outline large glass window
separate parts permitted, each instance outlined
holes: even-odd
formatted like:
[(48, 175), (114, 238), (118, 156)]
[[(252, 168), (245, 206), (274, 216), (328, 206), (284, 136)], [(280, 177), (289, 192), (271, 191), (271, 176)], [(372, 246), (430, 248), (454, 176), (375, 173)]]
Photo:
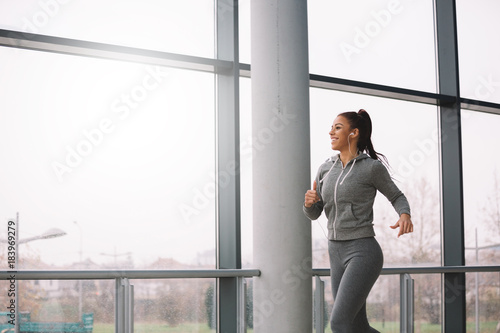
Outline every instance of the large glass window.
[(308, 10), (310, 73), (317, 74), (432, 92), (436, 91), (433, 12), (433, 1), (405, 1), (389, 0), (342, 2), (322, 0), (308, 2)]
[(500, 115), (462, 110), (462, 128), (464, 197), (466, 265), (493, 265), (498, 264), (500, 256), (500, 157), (492, 149), (500, 140), (498, 129), (500, 125)]
[[(397, 222), (398, 216), (386, 198), (378, 192), (374, 209), (374, 221), (377, 238), (384, 251), (385, 259), (385, 266), (395, 266), (421, 264), (440, 265), (440, 226), (439, 197), (439, 176), (437, 118), (436, 107), (420, 104), (314, 88), (310, 90), (311, 100), (311, 184), (320, 165), (328, 158), (338, 152), (331, 151), (329, 133), (333, 121), (339, 113), (347, 111), (357, 111), (362, 108), (370, 114), (373, 125), (372, 139), (375, 149), (386, 156), (390, 165), (390, 172), (397, 185), (407, 196), (412, 212), (412, 220), (415, 226), (414, 233), (397, 238), (397, 233), (388, 227)], [(326, 218), (324, 214), (316, 221), (312, 221), (313, 235), (313, 258), (315, 267), (329, 267), (326, 232)]]
[[(19, 269), (39, 270), (160, 269), (215, 268), (217, 219), (216, 204), (216, 123), (215, 76), (211, 73), (5, 47), (0, 47), (0, 219), (17, 221)], [(372, 116), (374, 147), (388, 158), (391, 176), (409, 199), (415, 231), (400, 238), (389, 226), (397, 222), (397, 214), (384, 196), (378, 193), (374, 209), (376, 237), (383, 249), (386, 267), (441, 265), (441, 243), (439, 155), (439, 138), (436, 106), (332, 90), (310, 88), (311, 183), (321, 163), (333, 154), (328, 135), (332, 121), (338, 113), (365, 108)], [(382, 0), (348, 2), (308, 1), (309, 73), (436, 93), (434, 1)], [(0, 29), (211, 58), (216, 44), (216, 12), (224, 14), (230, 2), (209, 0), (164, 1), (158, 0), (99, 1), (35, 0), (12, 1), (0, 0)], [(497, 265), (500, 259), (500, 160), (494, 150), (499, 141), (500, 115), (462, 110), (462, 141), (465, 256), (467, 265)], [(163, 330), (175, 326), (180, 331), (214, 332), (217, 292), (215, 279), (148, 279), (131, 281), (135, 288), (135, 331)], [(95, 332), (114, 330), (115, 280), (18, 280), (20, 316), (34, 322), (84, 323), (86, 313), (91, 313)], [(494, 37), (500, 26), (497, 19), (500, 3), (492, 0), (456, 1), (459, 55), (460, 97), (500, 104), (500, 48)], [(252, 136), (251, 80), (240, 78), (241, 235), (242, 267), (253, 267), (252, 160), (259, 151)], [(493, 330), (497, 323), (500, 281), (498, 272), (477, 273), (466, 273), (467, 329)], [(439, 274), (415, 274), (415, 330), (424, 332), (442, 329), (441, 301), (448, 302)], [(375, 328), (385, 332), (399, 332), (399, 275), (382, 275), (367, 300), (368, 315)], [(325, 215), (312, 222), (313, 268), (329, 267)], [(250, 0), (239, 0), (239, 61), (251, 63)], [(252, 280), (247, 281), (247, 321), (252, 323)], [(325, 276), (326, 319), (332, 307), (331, 286)], [(0, 270), (8, 271), (7, 246), (0, 246)], [(0, 245), (7, 237), (6, 227), (0, 229)], [(0, 304), (11, 302), (6, 293), (0, 295)], [(1, 291), (10, 288), (9, 280), (0, 282)], [(0, 315), (0, 332), (4, 326)]]
[(165, 1), (159, 0), (149, 0), (145, 1), (135, 0), (122, 1), (118, 0), (98, 1), (92, 0), (78, 1), (46, 0), (42, 1), (30, 0), (24, 1), (0, 1), (0, 28), (5, 29), (46, 35), (113, 44), (178, 53), (200, 56), (212, 58), (214, 54), (214, 2), (205, 0)]
[(500, 69), (498, 65), (498, 60), (500, 57), (500, 46), (496, 34), (500, 29), (500, 23), (497, 18), (497, 15), (500, 11), (500, 2), (491, 0), (481, 0), (472, 2), (465, 0), (457, 0), (457, 17), (460, 75), (460, 88), (462, 96), (472, 99), (500, 103)]
[[(57, 228), (66, 232), (65, 236), (19, 244), (19, 260), (26, 259), (23, 268), (83, 268), (97, 264), (110, 268), (143, 268), (159, 262), (156, 269), (193, 266), (213, 268), (215, 264), (215, 155), (214, 78), (212, 74), (168, 68), (0, 47), (1, 69), (0, 85), (2, 89), (0, 103), (2, 118), (0, 125), (0, 187), (1, 214), (4, 220), (19, 214), (20, 242)], [(167, 258), (172, 261), (158, 261)]]

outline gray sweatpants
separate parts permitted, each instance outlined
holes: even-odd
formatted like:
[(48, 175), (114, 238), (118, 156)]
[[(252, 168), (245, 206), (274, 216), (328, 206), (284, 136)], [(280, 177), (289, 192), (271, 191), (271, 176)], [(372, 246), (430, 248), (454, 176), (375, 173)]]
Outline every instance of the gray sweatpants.
[(380, 274), (383, 264), (383, 253), (378, 243), (374, 237), (343, 241), (329, 241), (329, 252), (331, 272), (331, 280), (334, 303), (330, 321), (333, 333), (365, 333), (378, 332), (369, 325), (366, 313), (366, 299), (372, 287)]

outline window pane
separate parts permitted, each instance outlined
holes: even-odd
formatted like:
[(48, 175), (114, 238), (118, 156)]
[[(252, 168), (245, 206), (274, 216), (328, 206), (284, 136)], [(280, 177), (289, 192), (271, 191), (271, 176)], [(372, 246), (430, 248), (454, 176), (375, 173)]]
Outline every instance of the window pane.
[(414, 322), (415, 332), (442, 332), (442, 320), (441, 309), (442, 297), (441, 276), (438, 274), (415, 274), (411, 276), (414, 280)]
[[(60, 228), (67, 234), (61, 237), (20, 244), (20, 260), (26, 259), (25, 269), (70, 266), (84, 261), (83, 265), (126, 268), (150, 267), (156, 263), (160, 269), (167, 269), (180, 263), (215, 267), (215, 200), (214, 189), (215, 141), (213, 75), (205, 73), (7, 48), (0, 48), (0, 55), (3, 59), (0, 80), (1, 93), (0, 108), (3, 120), (0, 124), (0, 196), (3, 220), (20, 215), (20, 239), (36, 238), (52, 228)], [(163, 257), (172, 260), (158, 263)]]
[(474, 99), (500, 103), (500, 69), (498, 65), (498, 60), (500, 57), (500, 46), (497, 35), (500, 30), (500, 23), (497, 18), (500, 11), (500, 2), (492, 0), (481, 0), (475, 1), (457, 0), (457, 17), (460, 75), (460, 88), (462, 96)]
[(134, 332), (187, 332), (215, 332), (216, 326), (216, 297), (214, 291), (216, 287), (215, 280), (211, 279), (165, 279), (163, 280), (135, 280), (130, 283), (134, 286), (135, 303), (134, 308)]
[(479, 273), (466, 273), (467, 289), (467, 332), (495, 332), (499, 321), (500, 287), (500, 272), (488, 273), (483, 272)]
[(214, 54), (214, 8), (213, 1), (201, 0), (167, 1), (157, 0), (142, 1), (138, 0), (122, 1), (118, 0), (96, 1), (97, 0), (71, 1), (51, 0), (45, 1), (26, 0), (22, 1), (0, 1), (0, 28), (32, 33), (142, 48), (207, 57), (213, 58)]
[[(376, 198), (374, 208), (374, 221), (376, 237), (384, 252), (384, 266), (395, 266), (421, 264), (440, 265), (440, 222), (439, 197), (439, 179), (437, 114), (436, 107), (420, 104), (314, 88), (311, 91), (311, 184), (320, 165), (331, 156), (337, 153), (331, 150), (329, 133), (333, 121), (339, 113), (347, 111), (357, 111), (361, 108), (365, 109), (370, 115), (373, 125), (372, 139), (375, 149), (386, 156), (390, 165), (390, 172), (396, 184), (408, 198), (412, 212), (412, 218), (415, 228), (413, 233), (397, 238), (397, 231), (388, 227), (397, 223), (398, 215), (387, 199), (379, 192)], [(323, 214), (317, 221), (312, 221), (314, 267), (329, 267), (326, 232), (327, 217)]]
[[(464, 190), (465, 240), (466, 252), (466, 265), (497, 265), (500, 257), (500, 157), (496, 154), (491, 152), (491, 145), (500, 142), (500, 134), (498, 130), (500, 123), (500, 115), (463, 110), (462, 117), (463, 168)], [(479, 159), (487, 158), (489, 163), (478, 163)]]
[(384, 1), (378, 0), (342, 2), (324, 0), (308, 1), (309, 27), (309, 52), (311, 73), (432, 92), (436, 91), (433, 19), (433, 1)]

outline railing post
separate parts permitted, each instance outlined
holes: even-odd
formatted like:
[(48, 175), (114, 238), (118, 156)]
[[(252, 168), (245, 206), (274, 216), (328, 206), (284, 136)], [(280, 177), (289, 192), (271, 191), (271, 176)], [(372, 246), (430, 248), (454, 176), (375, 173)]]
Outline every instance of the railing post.
[(409, 274), (405, 273), (406, 274), (400, 274), (400, 333), (413, 333), (414, 325), (414, 281)]
[(117, 278), (115, 284), (115, 331), (118, 332), (129, 333), (133, 333), (134, 329), (134, 323), (133, 319), (134, 315), (134, 291), (133, 287), (127, 278)]
[(238, 333), (247, 333), (246, 308), (247, 299), (246, 296), (246, 281), (244, 277), (237, 277), (237, 308), (237, 319)]
[(314, 304), (314, 315), (315, 313), (314, 319), (315, 333), (324, 333), (324, 281), (322, 281), (320, 277), (316, 275), (315, 278)]
[(128, 314), (129, 332), (132, 333), (134, 332), (134, 286), (129, 284), (128, 287), (129, 292), (128, 293), (128, 300), (127, 302)]

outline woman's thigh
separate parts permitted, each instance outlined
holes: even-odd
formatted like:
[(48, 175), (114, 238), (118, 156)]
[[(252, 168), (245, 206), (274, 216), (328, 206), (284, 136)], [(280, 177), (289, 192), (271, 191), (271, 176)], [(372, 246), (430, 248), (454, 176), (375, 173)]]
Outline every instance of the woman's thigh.
[(383, 263), (383, 254), (377, 241), (373, 238), (364, 238), (359, 240), (343, 242), (334, 242), (339, 244), (334, 244), (329, 248), (330, 252), (332, 280), (332, 290), (334, 298), (334, 306), (332, 314), (332, 323), (343, 325), (348, 325), (357, 321), (364, 321), (367, 326), (366, 315), (358, 316), (359, 312), (365, 304), (368, 294), (379, 276)]

